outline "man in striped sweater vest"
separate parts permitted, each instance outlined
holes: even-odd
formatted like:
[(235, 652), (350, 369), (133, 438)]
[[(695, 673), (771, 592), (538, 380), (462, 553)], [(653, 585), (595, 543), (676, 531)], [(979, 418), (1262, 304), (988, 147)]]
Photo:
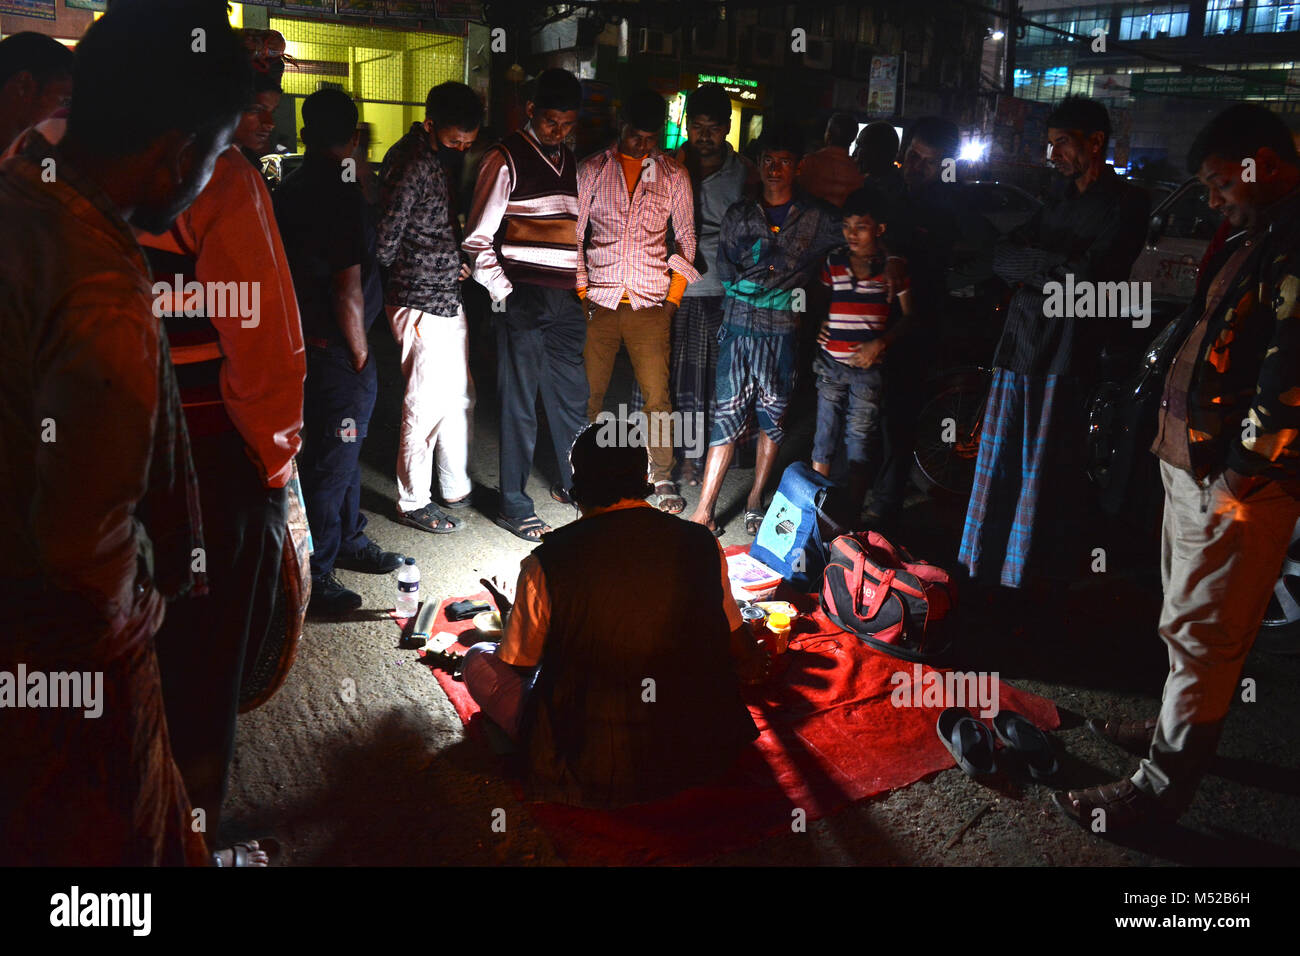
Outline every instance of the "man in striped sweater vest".
[(497, 524), (519, 537), (536, 543), (550, 529), (536, 514), (526, 488), (537, 438), (536, 401), (540, 391), (560, 476), (551, 496), (567, 504), (571, 475), (568, 453), (573, 440), (586, 425), (588, 386), (583, 357), (586, 331), (585, 320), (575, 293), (578, 260), (576, 162), (573, 152), (564, 145), (576, 122), (582, 91), (577, 79), (565, 70), (543, 70), (525, 107), (530, 122), (487, 151), (481, 163), (463, 247), (472, 261), (473, 277), (489, 291), (498, 320), (498, 392), (501, 409), (500, 470), (501, 504)]

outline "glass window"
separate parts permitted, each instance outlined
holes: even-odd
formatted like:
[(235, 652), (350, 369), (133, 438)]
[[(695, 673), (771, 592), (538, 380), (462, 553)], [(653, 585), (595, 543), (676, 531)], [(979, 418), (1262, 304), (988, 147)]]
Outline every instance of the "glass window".
[(1300, 30), (1300, 0), (1257, 0), (1248, 17), (1246, 31), (1258, 33), (1287, 32)]
[[(1104, 32), (1109, 32), (1110, 12), (1108, 6), (1092, 6), (1090, 7), (1036, 11), (1026, 15), (1030, 20), (1078, 35), (1089, 37), (1093, 35), (1093, 30), (1099, 28)], [(1030, 26), (1021, 45), (1041, 45), (1077, 42), (1059, 34)]]
[(1163, 4), (1148, 6), (1131, 6), (1123, 8), (1120, 21), (1120, 40), (1138, 40), (1168, 37), (1181, 37), (1186, 35), (1190, 8), (1188, 4)]
[(1242, 29), (1243, 11), (1246, 0), (1208, 0), (1205, 17), (1204, 35), (1211, 36), (1238, 32)]

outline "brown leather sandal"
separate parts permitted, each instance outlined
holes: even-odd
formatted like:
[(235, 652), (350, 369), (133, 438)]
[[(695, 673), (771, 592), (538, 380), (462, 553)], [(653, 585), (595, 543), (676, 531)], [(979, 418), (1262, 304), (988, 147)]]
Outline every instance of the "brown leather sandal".
[(1129, 828), (1137, 825), (1164, 822), (1159, 806), (1153, 798), (1136, 787), (1130, 779), (1126, 778), (1112, 783), (1077, 791), (1059, 791), (1052, 794), (1052, 803), (1067, 817), (1088, 828), (1100, 833)]
[(1138, 755), (1147, 755), (1153, 740), (1158, 718), (1151, 718), (1140, 721), (1103, 720), (1099, 718), (1089, 718), (1086, 723), (1090, 731), (1100, 738)]

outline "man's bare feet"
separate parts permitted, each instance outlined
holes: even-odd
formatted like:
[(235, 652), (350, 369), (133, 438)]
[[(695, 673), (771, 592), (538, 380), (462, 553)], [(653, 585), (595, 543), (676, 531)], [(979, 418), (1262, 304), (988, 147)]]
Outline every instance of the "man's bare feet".
[(713, 516), (711, 514), (695, 511), (689, 520), (694, 523), (699, 524), (705, 527), (716, 537), (720, 537), (724, 533), (724, 529), (718, 527)]
[(234, 844), (231, 848), (217, 851), (213, 855), (214, 865), (222, 867), (267, 867), (269, 863), (269, 855), (260, 848), (258, 841), (253, 840)]

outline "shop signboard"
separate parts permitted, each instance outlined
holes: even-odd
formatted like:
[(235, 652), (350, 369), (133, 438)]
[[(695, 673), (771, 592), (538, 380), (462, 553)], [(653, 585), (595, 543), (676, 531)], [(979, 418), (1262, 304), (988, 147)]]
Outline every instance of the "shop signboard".
[(1249, 97), (1270, 96), (1283, 97), (1296, 92), (1286, 87), (1289, 75), (1287, 70), (1250, 70), (1247, 77), (1222, 74), (1205, 74), (1168, 73), (1132, 74), (1131, 87), (1134, 94), (1143, 93), (1182, 96), (1199, 96), (1238, 99)]
[(760, 84), (755, 80), (724, 75), (707, 73), (701, 73), (697, 75), (697, 85), (703, 85), (707, 83), (718, 84), (732, 97), (752, 106), (759, 105), (760, 95)]
[(23, 16), (37, 19), (56, 20), (56, 7), (55, 0), (0, 0), (0, 13)]
[(896, 111), (896, 103), (899, 67), (899, 56), (873, 56), (871, 62), (867, 112), (880, 115), (893, 115)]

